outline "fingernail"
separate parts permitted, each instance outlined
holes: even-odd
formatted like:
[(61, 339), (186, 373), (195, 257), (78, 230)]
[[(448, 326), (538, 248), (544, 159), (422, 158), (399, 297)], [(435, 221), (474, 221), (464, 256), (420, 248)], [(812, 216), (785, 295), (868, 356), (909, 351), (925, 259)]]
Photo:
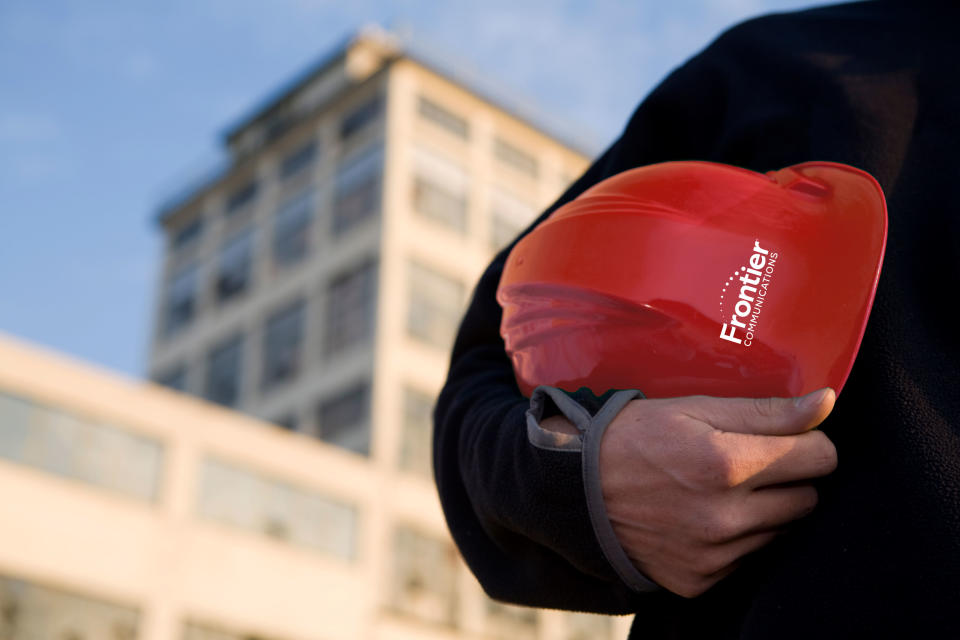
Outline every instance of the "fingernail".
[(824, 388), (795, 399), (796, 404), (799, 409), (806, 410), (817, 406), (822, 402), (829, 390), (829, 388)]

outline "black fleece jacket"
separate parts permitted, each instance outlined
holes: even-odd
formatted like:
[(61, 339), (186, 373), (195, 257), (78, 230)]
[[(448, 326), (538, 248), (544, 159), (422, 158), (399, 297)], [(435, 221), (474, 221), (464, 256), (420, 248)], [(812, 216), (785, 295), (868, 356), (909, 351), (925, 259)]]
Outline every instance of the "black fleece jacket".
[(435, 410), (435, 476), (451, 533), (469, 565), (491, 597), (532, 606), (614, 613), (636, 613), (632, 638), (883, 638), (960, 637), (960, 331), (953, 305), (960, 290), (960, 9), (950, 3), (873, 1), (767, 16), (736, 26), (672, 74), (638, 107), (621, 136), (540, 219), (599, 180), (630, 168), (670, 160), (709, 160), (763, 172), (810, 160), (836, 161), (860, 167), (878, 178), (888, 199), (889, 231), (885, 263), (861, 350), (843, 393), (822, 429), (838, 447), (839, 469), (821, 484), (818, 510), (707, 593), (690, 601), (666, 592), (634, 593), (618, 579), (601, 553), (587, 515), (578, 454), (537, 448), (528, 441), (524, 418), (528, 403), (518, 390), (499, 332), (501, 312), (494, 296), (507, 252), (498, 255), (478, 284), (455, 345), (448, 379)]

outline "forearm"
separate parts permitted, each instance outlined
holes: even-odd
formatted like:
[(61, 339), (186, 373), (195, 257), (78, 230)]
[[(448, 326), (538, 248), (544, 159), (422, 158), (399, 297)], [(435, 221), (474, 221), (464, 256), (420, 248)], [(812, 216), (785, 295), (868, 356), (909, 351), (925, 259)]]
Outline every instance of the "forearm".
[[(491, 595), (523, 604), (614, 613), (639, 610), (638, 598), (655, 608), (663, 594), (636, 594), (616, 575), (600, 548), (588, 513), (580, 451), (557, 451), (536, 447), (528, 440), (524, 414), (529, 402), (520, 394), (499, 332), (501, 311), (495, 297), (506, 253), (502, 253), (489, 267), (477, 287), (454, 347), (448, 379), (439, 399), (435, 417), (434, 463), (440, 498), (454, 538), (468, 564)], [(712, 74), (695, 72), (692, 85), (668, 80), (634, 115), (625, 133), (535, 224), (600, 180), (643, 163), (696, 157), (711, 140), (710, 125), (693, 107), (685, 88), (706, 89), (715, 85)], [(673, 127), (663, 127), (664, 118), (673, 119)]]
[[(484, 335), (483, 326), (474, 326), (469, 313), (446, 385), (439, 400), (436, 414), (435, 467), (440, 497), (452, 533), (464, 557), (486, 590), (495, 598), (535, 606), (621, 613), (636, 611), (633, 593), (620, 582), (601, 553), (592, 529), (584, 495), (579, 451), (549, 451), (534, 446), (528, 441), (525, 414), (530, 402), (520, 394), (497, 333)], [(471, 309), (475, 321), (484, 302), (480, 299), (488, 283), (482, 281)], [(494, 265), (483, 280), (496, 277)], [(474, 341), (468, 349), (462, 345), (466, 339)]]

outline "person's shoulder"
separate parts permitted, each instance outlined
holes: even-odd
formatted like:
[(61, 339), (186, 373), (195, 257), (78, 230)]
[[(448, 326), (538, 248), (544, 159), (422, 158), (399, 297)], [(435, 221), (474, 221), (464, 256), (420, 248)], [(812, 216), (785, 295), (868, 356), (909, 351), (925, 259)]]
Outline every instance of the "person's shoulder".
[(842, 28), (851, 28), (859, 25), (867, 27), (873, 24), (888, 22), (901, 14), (906, 15), (911, 13), (908, 6), (899, 2), (886, 2), (878, 0), (867, 0), (855, 2), (820, 6), (794, 11), (767, 13), (741, 22), (728, 29), (717, 38), (717, 44), (746, 39), (776, 37), (789, 33), (833, 27)]
[(880, 45), (870, 34), (880, 30), (888, 33), (904, 27), (902, 23), (914, 13), (905, 3), (893, 1), (867, 0), (858, 2), (821, 6), (795, 11), (770, 13), (746, 20), (725, 30), (696, 57), (702, 60), (728, 60), (747, 67), (758, 65), (767, 69), (772, 61), (803, 58), (812, 53), (838, 53), (852, 51), (859, 52)]

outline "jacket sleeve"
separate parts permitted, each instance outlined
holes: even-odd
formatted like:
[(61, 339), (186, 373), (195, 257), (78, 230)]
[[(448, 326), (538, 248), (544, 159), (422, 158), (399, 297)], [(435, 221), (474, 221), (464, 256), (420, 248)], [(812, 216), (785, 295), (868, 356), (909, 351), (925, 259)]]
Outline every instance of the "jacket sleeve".
[[(454, 346), (449, 372), (434, 414), (434, 467), (441, 503), (453, 537), (469, 567), (492, 598), (524, 605), (614, 614), (633, 613), (672, 596), (666, 592), (647, 593), (624, 580), (607, 559), (591, 521), (579, 449), (541, 446), (531, 441), (526, 415), (531, 403), (519, 391), (500, 333), (501, 310), (494, 296), (510, 246), (490, 264), (477, 285)], [(711, 65), (695, 58), (669, 76), (637, 109), (621, 137), (596, 161), (579, 180), (524, 233), (546, 218), (552, 211), (602, 179), (633, 167), (670, 160), (709, 159), (723, 119), (723, 82)]]

